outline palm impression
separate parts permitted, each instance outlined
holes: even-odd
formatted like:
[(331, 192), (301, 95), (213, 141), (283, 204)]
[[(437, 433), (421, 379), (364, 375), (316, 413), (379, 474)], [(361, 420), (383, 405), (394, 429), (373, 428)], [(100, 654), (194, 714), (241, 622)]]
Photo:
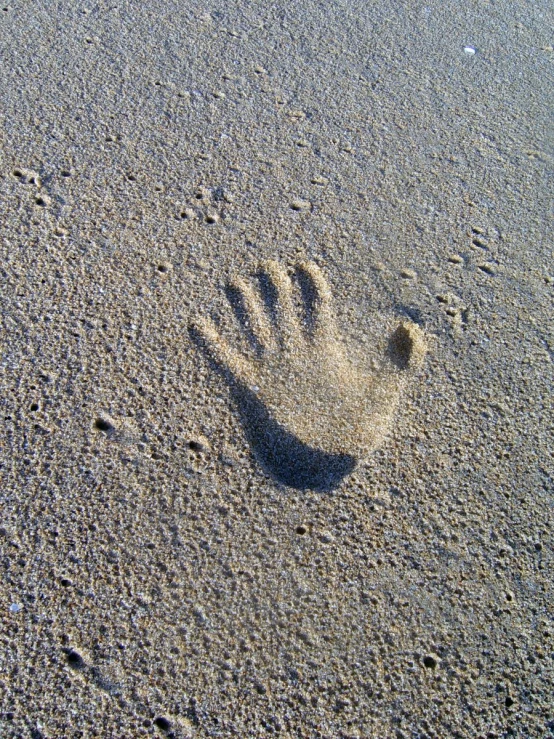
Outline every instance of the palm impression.
[(193, 332), (227, 376), (248, 437), (261, 463), (277, 479), (295, 487), (329, 489), (333, 487), (381, 442), (388, 429), (403, 386), (422, 363), (426, 349), (423, 333), (414, 323), (401, 322), (393, 333), (377, 372), (358, 365), (359, 350), (349, 350), (337, 327), (330, 288), (319, 267), (314, 262), (302, 262), (295, 267), (295, 276), (301, 285), (302, 305), (296, 300), (292, 281), (286, 269), (273, 260), (262, 264), (260, 274), (261, 291), (242, 277), (236, 277), (229, 283), (229, 296), (245, 332), (250, 339), (250, 348), (244, 349), (227, 342), (211, 319), (201, 318), (192, 326)]

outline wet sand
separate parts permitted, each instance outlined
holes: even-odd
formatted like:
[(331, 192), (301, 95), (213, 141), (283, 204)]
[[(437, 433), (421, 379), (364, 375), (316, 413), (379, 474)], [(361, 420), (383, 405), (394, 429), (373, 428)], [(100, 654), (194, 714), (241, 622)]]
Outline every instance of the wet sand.
[[(53, 4), (15, 2), (0, 7), (2, 66), (0, 85), (1, 464), (0, 519), (0, 737), (34, 739), (85, 737), (306, 737), (383, 739), (553, 737), (553, 664), (552, 414), (553, 288), (551, 208), (552, 136), (552, 10), (547, 3), (321, 3), (185, 2)], [(276, 337), (293, 315), (308, 337), (328, 310), (338, 337), (267, 361), (256, 353), (256, 338)], [(232, 377), (240, 356), (252, 363), (239, 393)], [(288, 276), (281, 281), (259, 271), (268, 259)], [(311, 287), (303, 290), (300, 265), (310, 265)], [(426, 350), (404, 375), (419, 339)], [(281, 286), (291, 290), (290, 308), (283, 312)]]

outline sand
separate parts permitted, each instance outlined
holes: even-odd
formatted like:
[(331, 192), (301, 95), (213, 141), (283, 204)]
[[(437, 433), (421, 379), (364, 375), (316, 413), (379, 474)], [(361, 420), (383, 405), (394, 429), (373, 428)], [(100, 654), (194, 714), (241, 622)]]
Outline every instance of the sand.
[[(13, 0), (0, 7), (0, 240), (1, 256), (0, 737), (40, 739), (83, 737), (274, 737), (400, 739), (553, 737), (553, 439), (552, 426), (553, 288), (551, 208), (553, 10), (548, 2), (314, 2), (33, 2)], [(283, 351), (280, 339), (296, 319), (303, 337)], [(279, 302), (279, 283), (291, 293), (288, 309)], [(267, 261), (286, 278), (272, 282)]]

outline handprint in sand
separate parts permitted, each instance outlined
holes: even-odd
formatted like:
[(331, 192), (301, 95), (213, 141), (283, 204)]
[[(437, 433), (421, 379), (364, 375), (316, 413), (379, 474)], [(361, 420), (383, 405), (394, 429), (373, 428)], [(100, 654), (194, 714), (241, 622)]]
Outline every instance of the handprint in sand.
[[(343, 341), (337, 326), (330, 288), (320, 268), (313, 262), (299, 263), (291, 274), (276, 261), (262, 263), (259, 278), (260, 289), (239, 276), (231, 280), (228, 289), (230, 299), (251, 346), (240, 348), (228, 342), (209, 318), (198, 319), (190, 329), (227, 377), (248, 437), (258, 458), (267, 471), (284, 483), (300, 488), (331, 489), (381, 442), (388, 429), (403, 386), (422, 363), (426, 349), (423, 333), (414, 323), (401, 322), (392, 334), (378, 368), (371, 371), (360, 362), (360, 352)], [(300, 301), (296, 297), (292, 275), (300, 286)]]

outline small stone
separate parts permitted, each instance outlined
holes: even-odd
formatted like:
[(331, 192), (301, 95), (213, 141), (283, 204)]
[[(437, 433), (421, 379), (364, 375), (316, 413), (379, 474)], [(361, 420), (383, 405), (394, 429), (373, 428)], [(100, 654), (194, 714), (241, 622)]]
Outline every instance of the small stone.
[(291, 209), (298, 211), (307, 211), (311, 209), (311, 202), (301, 199), (294, 199), (290, 204)]
[(22, 606), (20, 604), (16, 603), (12, 603), (9, 608), (9, 609), (11, 613), (15, 613), (19, 612), (22, 608)]
[(480, 237), (476, 237), (471, 241), (474, 245), (484, 249), (488, 249), (488, 243), (484, 238)]
[(417, 273), (413, 270), (408, 268), (403, 268), (400, 272), (401, 277), (405, 279), (414, 279), (417, 277)]
[(330, 532), (326, 531), (322, 531), (319, 535), (319, 539), (321, 543), (326, 544), (330, 544), (334, 541), (334, 537), (333, 536)]

